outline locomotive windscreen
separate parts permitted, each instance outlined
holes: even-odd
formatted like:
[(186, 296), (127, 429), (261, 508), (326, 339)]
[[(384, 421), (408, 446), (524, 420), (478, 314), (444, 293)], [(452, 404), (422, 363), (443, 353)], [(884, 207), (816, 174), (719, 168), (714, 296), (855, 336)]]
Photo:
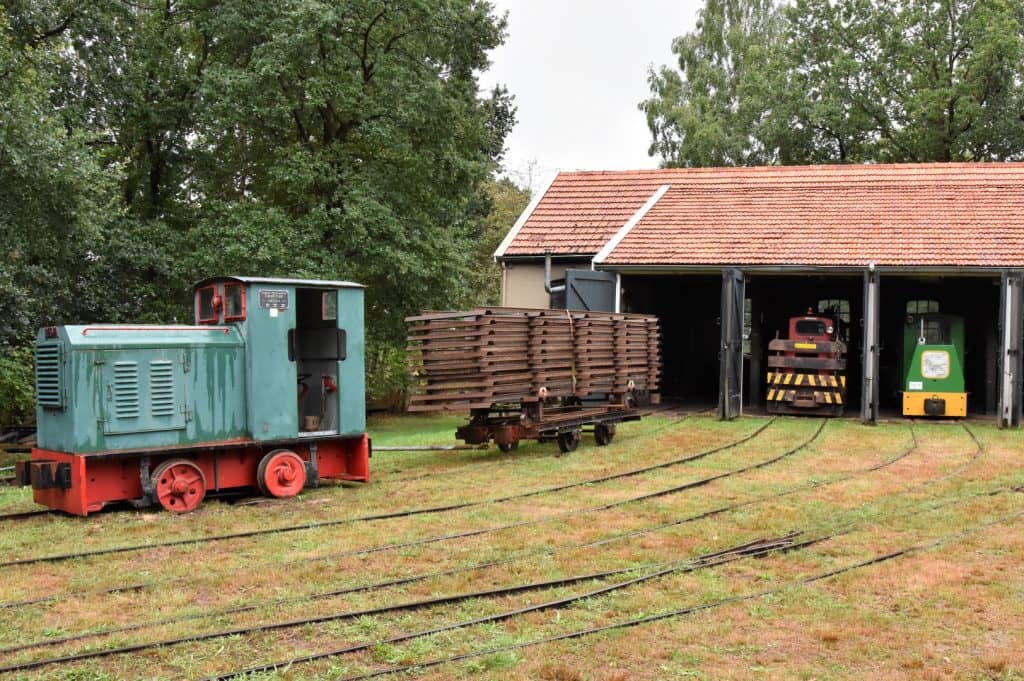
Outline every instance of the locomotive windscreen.
[(796, 322), (795, 330), (797, 334), (804, 335), (826, 335), (827, 331), (826, 325), (823, 321), (817, 320), (800, 320)]

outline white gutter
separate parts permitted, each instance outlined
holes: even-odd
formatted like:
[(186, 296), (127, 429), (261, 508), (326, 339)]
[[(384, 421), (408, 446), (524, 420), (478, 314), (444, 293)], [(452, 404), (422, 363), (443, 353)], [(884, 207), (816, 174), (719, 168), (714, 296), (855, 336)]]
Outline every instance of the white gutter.
[(628, 234), (672, 186), (667, 184), (659, 187), (645, 203), (616, 233), (604, 246), (593, 259), (594, 264), (601, 264)]
[(535, 194), (526, 208), (493, 254), (495, 260), (502, 257), (521, 230), (557, 177), (558, 173), (554, 173), (543, 186), (543, 189)]

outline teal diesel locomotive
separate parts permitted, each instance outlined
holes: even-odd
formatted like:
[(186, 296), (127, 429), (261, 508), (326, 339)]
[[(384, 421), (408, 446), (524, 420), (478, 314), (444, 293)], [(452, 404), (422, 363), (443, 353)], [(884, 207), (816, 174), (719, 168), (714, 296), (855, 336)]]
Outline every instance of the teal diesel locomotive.
[(323, 478), (368, 482), (370, 445), (365, 429), (363, 286), (351, 282), (247, 277), (216, 277), (198, 283), (194, 292), (194, 326), (124, 325), (49, 326), (39, 331), (36, 347), (37, 441), (30, 460), (19, 465), (18, 481), (33, 488), (36, 503), (84, 516), (114, 502), (129, 502), (140, 506), (157, 504), (174, 513), (197, 509), (207, 493), (254, 487), (271, 496), (289, 497)]

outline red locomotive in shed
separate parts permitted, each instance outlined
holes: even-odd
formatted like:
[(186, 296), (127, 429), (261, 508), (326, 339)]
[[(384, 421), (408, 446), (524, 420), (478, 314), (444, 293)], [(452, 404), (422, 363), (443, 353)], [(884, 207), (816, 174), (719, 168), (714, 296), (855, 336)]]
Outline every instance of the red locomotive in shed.
[(816, 315), (809, 309), (807, 315), (789, 318), (787, 339), (774, 338), (769, 344), (767, 383), (767, 408), (770, 413), (805, 414), (836, 416), (842, 415), (846, 401), (846, 345), (839, 339), (833, 318)]

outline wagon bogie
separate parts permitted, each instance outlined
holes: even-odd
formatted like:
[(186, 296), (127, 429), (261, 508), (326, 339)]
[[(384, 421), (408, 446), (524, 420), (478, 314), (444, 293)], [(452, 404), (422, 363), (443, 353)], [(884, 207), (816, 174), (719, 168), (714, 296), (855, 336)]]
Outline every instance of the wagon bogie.
[(569, 429), (559, 433), (557, 440), (560, 452), (564, 454), (574, 451), (578, 448), (581, 438), (580, 429)]

